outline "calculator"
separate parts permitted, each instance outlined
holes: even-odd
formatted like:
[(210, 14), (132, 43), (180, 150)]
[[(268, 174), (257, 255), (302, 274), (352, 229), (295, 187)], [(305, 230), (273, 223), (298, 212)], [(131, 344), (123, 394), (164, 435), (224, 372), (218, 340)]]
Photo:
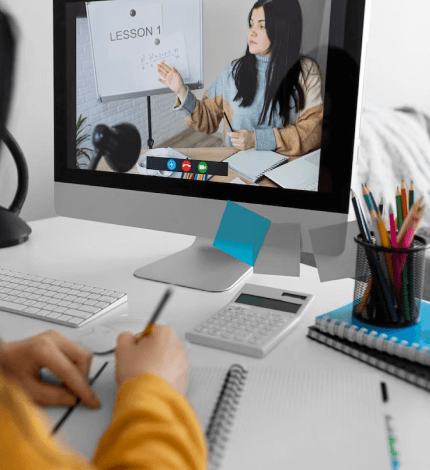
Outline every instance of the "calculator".
[(185, 338), (192, 343), (198, 344), (254, 357), (263, 357), (275, 347), (297, 324), (305, 311), (313, 300), (313, 295), (246, 283), (237, 295), (226, 305), (209, 318), (186, 333)]

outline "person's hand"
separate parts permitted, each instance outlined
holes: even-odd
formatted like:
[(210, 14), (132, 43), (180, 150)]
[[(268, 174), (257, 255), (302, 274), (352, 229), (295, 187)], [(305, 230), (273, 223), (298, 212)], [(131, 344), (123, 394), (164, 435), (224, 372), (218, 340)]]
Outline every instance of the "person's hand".
[(186, 88), (184, 84), (183, 80), (179, 72), (173, 67), (169, 66), (163, 62), (157, 64), (157, 69), (159, 73), (164, 79), (158, 78), (158, 82), (159, 81), (164, 84), (174, 92), (181, 98), (186, 92)]
[(231, 138), (232, 146), (240, 150), (245, 150), (251, 148), (255, 148), (256, 143), (255, 138), (255, 134), (253, 131), (243, 130), (238, 130), (238, 131), (226, 133)]
[[(1, 343), (0, 352), (0, 372), (7, 379), (18, 385), (27, 395), (34, 404), (40, 406), (71, 406), (75, 404), (77, 398), (81, 399), (83, 404), (90, 408), (99, 408), (98, 400), (88, 384), (88, 375), (93, 357), (90, 351), (54, 330), (49, 330), (40, 334), (21, 341)], [(63, 384), (61, 385), (49, 384), (41, 380), (39, 373), (41, 368), (48, 368)]]
[(185, 395), (187, 389), (188, 377), (188, 371), (187, 358), (184, 350), (177, 336), (172, 328), (168, 326), (155, 325), (152, 335), (146, 336), (142, 338), (136, 338), (135, 335), (128, 331), (123, 332), (118, 336), (115, 353), (116, 361), (116, 377), (118, 388), (128, 379), (145, 372), (150, 372), (160, 376), (164, 379), (180, 393)]

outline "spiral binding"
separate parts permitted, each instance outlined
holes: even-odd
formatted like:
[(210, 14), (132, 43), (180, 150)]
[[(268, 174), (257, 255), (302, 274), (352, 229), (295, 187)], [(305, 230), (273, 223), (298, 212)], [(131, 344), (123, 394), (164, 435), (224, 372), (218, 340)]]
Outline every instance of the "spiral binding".
[(405, 340), (398, 342), (398, 338), (394, 336), (389, 339), (387, 335), (381, 332), (378, 337), (378, 332), (374, 330), (369, 331), (367, 328), (360, 328), (356, 325), (350, 325), (346, 322), (340, 322), (335, 319), (331, 319), (328, 315), (321, 319), (316, 318), (316, 326), (323, 332), (328, 333), (333, 336), (337, 336), (342, 339), (346, 339), (351, 342), (355, 342), (368, 347), (374, 349), (409, 360), (413, 362), (417, 362), (430, 367), (430, 358), (429, 347), (425, 346), (419, 349), (419, 343), (413, 343), (409, 345), (409, 342)]
[(233, 364), (228, 371), (206, 430), (206, 438), (208, 443), (209, 455), (208, 461), (211, 469), (218, 469), (220, 464), (234, 419), (247, 376), (248, 371), (238, 364)]

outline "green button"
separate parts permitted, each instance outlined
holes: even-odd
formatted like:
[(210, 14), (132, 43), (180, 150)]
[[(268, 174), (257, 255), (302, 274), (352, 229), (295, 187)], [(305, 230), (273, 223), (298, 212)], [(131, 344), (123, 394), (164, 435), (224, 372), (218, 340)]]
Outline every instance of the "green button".
[(198, 171), (203, 174), (207, 172), (208, 168), (208, 166), (206, 162), (199, 162), (198, 167)]

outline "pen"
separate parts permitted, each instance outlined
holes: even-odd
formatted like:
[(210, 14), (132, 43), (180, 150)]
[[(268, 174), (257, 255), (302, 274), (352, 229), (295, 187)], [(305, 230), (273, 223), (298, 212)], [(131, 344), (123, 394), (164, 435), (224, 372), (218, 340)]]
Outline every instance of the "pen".
[(148, 336), (152, 334), (154, 328), (155, 322), (161, 313), (163, 309), (165, 304), (169, 298), (172, 292), (172, 288), (168, 288), (170, 289), (167, 289), (163, 297), (157, 307), (154, 313), (148, 323), (145, 329), (142, 333), (138, 339)]
[[(52, 435), (55, 434), (68, 417), (75, 408), (80, 404), (81, 400), (80, 398), (77, 398), (75, 404), (69, 408), (65, 414), (57, 424), (51, 433)], [(89, 385), (91, 386), (100, 375), (107, 365), (108, 365), (109, 361), (106, 361), (97, 373), (90, 382)]]
[(357, 221), (363, 240), (366, 241), (370, 242), (371, 241), (365, 227), (363, 218), (364, 214), (361, 213), (359, 208), (357, 199), (354, 191), (351, 188), (350, 193), (351, 191), (352, 201), (353, 205), (356, 216)]
[(225, 112), (224, 111), (224, 115), (231, 130), (231, 132), (235, 132), (234, 131), (227, 116)]

